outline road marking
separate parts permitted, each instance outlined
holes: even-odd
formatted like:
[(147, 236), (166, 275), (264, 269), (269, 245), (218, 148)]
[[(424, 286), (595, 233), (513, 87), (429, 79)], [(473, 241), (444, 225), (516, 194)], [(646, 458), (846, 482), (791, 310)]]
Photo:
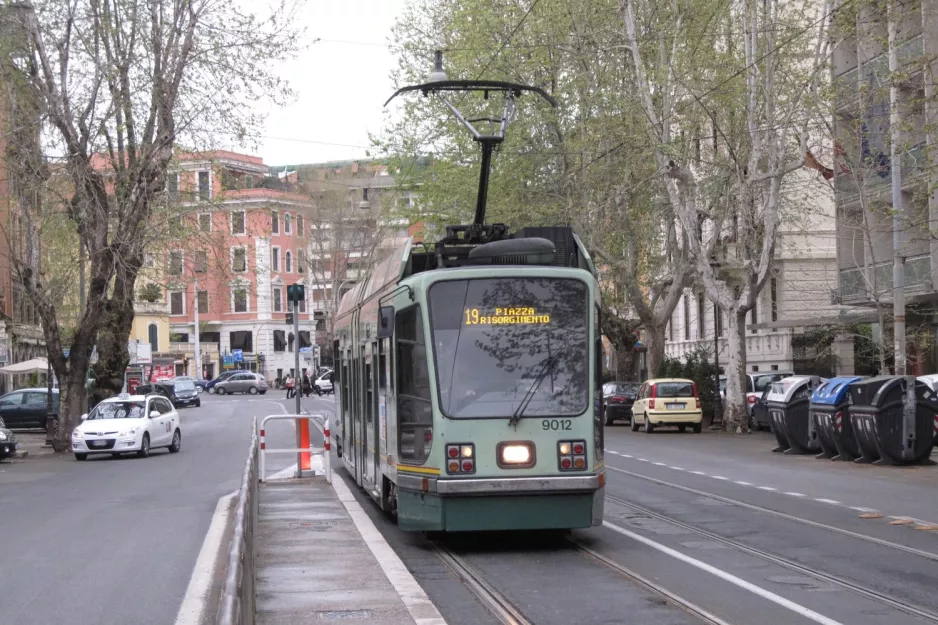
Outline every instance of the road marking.
[(608, 452), (609, 453), (617, 455), (620, 455), (620, 452), (612, 450), (607, 450)]
[(734, 483), (739, 485), (746, 486), (753, 486), (753, 484), (745, 481), (734, 481)]
[(726, 477), (717, 475), (711, 475), (710, 477), (714, 478), (712, 479), (723, 480), (729, 480)]
[(801, 493), (795, 492), (784, 492), (784, 494), (789, 496), (801, 498), (805, 497), (805, 495)]
[(700, 476), (706, 475), (706, 473), (701, 471), (693, 470), (688, 472), (697, 475), (702, 475)]
[(350, 491), (341, 475), (333, 474), (339, 479), (333, 479), (332, 485), (339, 499), (350, 516), (353, 523), (413, 618), (417, 625), (448, 625), (436, 607), (396, 553), (387, 542)]
[(843, 625), (838, 621), (832, 619), (731, 574), (631, 531), (604, 520), (603, 525), (614, 531), (681, 561), (713, 575), (728, 582), (785, 608), (812, 621), (824, 625)]
[(623, 453), (619, 454), (626, 458), (633, 458), (633, 456), (628, 454)]
[(757, 488), (761, 490), (773, 492), (776, 492), (777, 490), (776, 488), (767, 486), (758, 486)]
[(851, 506), (850, 509), (861, 512), (876, 512), (876, 510), (874, 509), (869, 508), (865, 507), (859, 507)]
[(653, 464), (657, 466), (666, 466), (666, 464), (661, 462), (654, 462)]
[(685, 469), (681, 467), (677, 466), (670, 466), (671, 469), (679, 471), (685, 471)]
[(223, 553), (222, 543), (231, 510), (231, 503), (238, 494), (238, 490), (219, 499), (194, 567), (188, 586), (176, 618), (175, 625), (197, 625), (201, 622), (211, 588), (213, 576), (219, 557)]
[(830, 499), (822, 498), (815, 498), (815, 501), (823, 503), (825, 503), (833, 505), (842, 505), (840, 501)]
[(648, 462), (650, 461), (644, 458), (638, 458), (636, 459), (642, 462)]

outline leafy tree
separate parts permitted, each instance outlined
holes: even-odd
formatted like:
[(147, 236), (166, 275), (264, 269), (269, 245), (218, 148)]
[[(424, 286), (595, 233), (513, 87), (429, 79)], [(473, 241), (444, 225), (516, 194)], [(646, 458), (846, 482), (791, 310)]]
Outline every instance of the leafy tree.
[[(241, 12), (235, 5), (213, 0), (186, 1), (86, 0), (64, 3), (53, 0), (15, 5), (10, 22), (19, 46), (4, 55), (4, 80), (13, 101), (32, 103), (33, 109), (22, 114), (19, 126), (31, 129), (14, 139), (31, 175), (22, 178), (35, 194), (49, 177), (37, 138), (41, 123), (51, 153), (60, 155), (55, 169), (68, 182), (66, 210), (88, 259), (88, 280), (85, 306), (76, 324), (68, 358), (64, 354), (57, 305), (41, 280), (38, 253), (28, 253), (14, 268), (41, 318), (50, 362), (63, 386), (59, 427), (54, 448), (64, 452), (85, 399), (85, 377), (93, 347), (99, 347), (98, 386), (112, 391), (119, 389), (127, 360), (126, 344), (132, 322), (136, 278), (144, 262), (145, 244), (157, 201), (165, 189), (166, 171), (180, 135), (196, 146), (220, 133), (248, 136), (259, 116), (244, 104), (260, 99), (282, 100), (289, 93), (272, 69), (296, 48), (296, 31), (291, 25), (292, 5), (281, 5), (265, 18)], [(41, 207), (28, 206), (23, 218), (27, 245), (35, 249)]]

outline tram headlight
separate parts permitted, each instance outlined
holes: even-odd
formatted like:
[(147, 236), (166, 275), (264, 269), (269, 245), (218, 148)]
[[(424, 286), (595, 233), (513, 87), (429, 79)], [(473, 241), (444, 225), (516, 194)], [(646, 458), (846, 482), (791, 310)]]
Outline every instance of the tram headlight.
[(530, 462), (531, 454), (530, 448), (526, 445), (505, 445), (501, 451), (501, 458), (503, 463), (510, 464), (526, 464)]
[(502, 442), (497, 447), (497, 458), (499, 467), (504, 468), (529, 468), (534, 466), (536, 462), (536, 457), (534, 443), (527, 441), (513, 441), (509, 442)]

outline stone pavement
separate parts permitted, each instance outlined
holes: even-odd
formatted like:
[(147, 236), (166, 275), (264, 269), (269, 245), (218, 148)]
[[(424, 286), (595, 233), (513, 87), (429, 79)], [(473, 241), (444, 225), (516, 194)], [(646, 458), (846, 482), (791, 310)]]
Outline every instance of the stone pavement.
[(339, 475), (333, 475), (334, 488), (321, 477), (267, 481), (259, 486), (259, 518), (256, 533), (256, 625), (294, 625), (314, 623), (366, 623), (378, 625), (445, 625), (445, 621), (355, 500)]

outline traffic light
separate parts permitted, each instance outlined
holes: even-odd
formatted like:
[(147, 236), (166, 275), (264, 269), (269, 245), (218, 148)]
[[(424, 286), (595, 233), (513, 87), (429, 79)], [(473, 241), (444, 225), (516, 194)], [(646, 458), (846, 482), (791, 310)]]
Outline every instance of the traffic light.
[(287, 300), (294, 302), (299, 302), (305, 300), (305, 286), (302, 284), (293, 284), (287, 286)]

